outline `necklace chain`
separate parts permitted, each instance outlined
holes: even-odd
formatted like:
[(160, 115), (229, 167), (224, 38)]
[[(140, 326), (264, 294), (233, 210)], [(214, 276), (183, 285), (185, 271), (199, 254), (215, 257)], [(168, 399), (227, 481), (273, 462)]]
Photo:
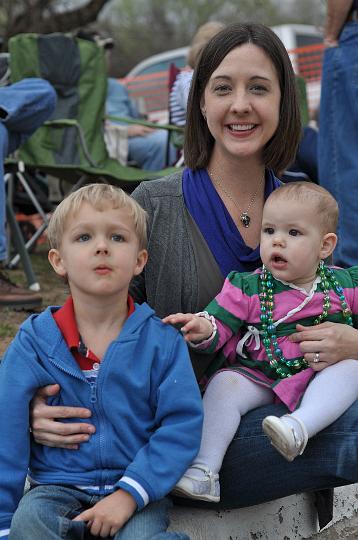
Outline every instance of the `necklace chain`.
[(233, 196), (224, 186), (222, 182), (219, 178), (215, 177), (215, 180), (212, 173), (213, 172), (208, 170), (209, 177), (210, 177), (214, 185), (217, 186), (236, 207), (240, 213), (240, 220), (244, 227), (247, 228), (250, 226), (251, 218), (248, 213), (255, 200), (261, 186), (265, 178), (265, 169), (262, 176), (259, 182), (256, 190), (252, 196), (246, 209), (242, 211), (237, 202)]
[[(261, 291), (259, 295), (261, 312), (260, 316), (262, 333), (263, 337), (262, 341), (266, 351), (267, 359), (271, 367), (281, 379), (289, 377), (310, 366), (303, 357), (290, 360), (285, 358), (277, 340), (276, 327), (273, 320), (274, 302), (274, 285), (275, 281), (271, 273), (264, 266), (260, 275)], [(321, 279), (321, 286), (323, 290), (323, 300), (322, 313), (315, 318), (313, 325), (320, 324), (328, 315), (329, 309), (331, 305), (330, 296), (330, 290), (333, 290), (338, 296), (341, 303), (343, 319), (348, 324), (352, 326), (352, 314), (348, 306), (345, 298), (343, 289), (335, 277), (331, 269), (326, 266), (321, 260), (317, 272)]]

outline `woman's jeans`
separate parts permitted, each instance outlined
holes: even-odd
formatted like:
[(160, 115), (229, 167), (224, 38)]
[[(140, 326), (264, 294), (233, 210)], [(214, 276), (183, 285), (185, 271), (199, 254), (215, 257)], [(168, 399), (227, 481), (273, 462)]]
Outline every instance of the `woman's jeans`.
[[(56, 540), (60, 539), (73, 540), (91, 540), (96, 538), (89, 533), (85, 523), (72, 520), (85, 509), (97, 503), (102, 497), (89, 495), (80, 490), (64, 486), (36, 486), (23, 497), (13, 517), (9, 540)], [(171, 505), (170, 500), (166, 498), (150, 504), (142, 510), (134, 514), (126, 524), (111, 540), (189, 540), (188, 535), (171, 532), (166, 532), (169, 522), (168, 512)]]
[(358, 22), (352, 22), (345, 25), (339, 40), (339, 46), (326, 49), (324, 55), (319, 120), (318, 154), (319, 162), (319, 183), (329, 191), (335, 197), (339, 204), (338, 243), (333, 255), (334, 264), (345, 267), (358, 265), (358, 244), (357, 237), (358, 215), (358, 153), (357, 149), (358, 139)]

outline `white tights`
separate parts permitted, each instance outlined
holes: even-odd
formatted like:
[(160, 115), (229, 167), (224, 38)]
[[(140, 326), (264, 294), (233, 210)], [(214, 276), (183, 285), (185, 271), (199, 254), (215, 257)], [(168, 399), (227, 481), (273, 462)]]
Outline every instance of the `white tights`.
[[(273, 402), (274, 398), (273, 391), (256, 383), (235, 371), (225, 370), (216, 374), (210, 382), (203, 397), (204, 417), (203, 431), (200, 451), (194, 462), (206, 464), (213, 473), (218, 473), (227, 449), (236, 432), (241, 420), (241, 416), (253, 409)], [(299, 407), (292, 413), (292, 417), (299, 418), (306, 426), (309, 438), (336, 420), (358, 397), (358, 360), (344, 360), (330, 366), (318, 373), (308, 385)]]

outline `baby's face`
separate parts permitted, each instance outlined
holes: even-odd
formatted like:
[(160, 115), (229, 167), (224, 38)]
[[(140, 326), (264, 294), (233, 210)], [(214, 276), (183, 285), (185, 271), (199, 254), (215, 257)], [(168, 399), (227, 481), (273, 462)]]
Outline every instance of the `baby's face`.
[(275, 277), (302, 287), (313, 282), (315, 278), (317, 269), (321, 256), (323, 236), (316, 207), (313, 203), (287, 200), (278, 198), (267, 202), (264, 208), (262, 225), (260, 250), (262, 262)]
[(141, 272), (146, 260), (146, 254), (143, 260), (144, 250), (140, 250), (133, 219), (128, 209), (124, 208), (114, 208), (109, 205), (100, 210), (87, 203), (83, 203), (78, 211), (68, 217), (59, 250), (50, 250), (58, 253), (51, 262), (57, 273), (67, 278), (72, 294), (82, 294), (101, 297), (122, 294), (126, 296), (129, 284), (133, 276)]

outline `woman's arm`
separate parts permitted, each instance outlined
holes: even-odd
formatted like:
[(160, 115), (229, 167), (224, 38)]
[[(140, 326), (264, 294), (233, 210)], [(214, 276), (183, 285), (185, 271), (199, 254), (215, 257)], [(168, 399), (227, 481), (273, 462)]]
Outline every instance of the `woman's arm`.
[[(352, 358), (358, 359), (358, 331), (352, 327), (344, 324), (328, 322), (325, 322), (319, 325), (306, 327), (301, 325), (296, 325), (297, 332), (291, 335), (289, 339), (293, 342), (300, 343), (300, 348), (306, 360), (315, 371), (320, 371), (330, 365), (345, 359)], [(319, 362), (313, 362), (316, 353), (319, 353)]]
[(89, 418), (91, 415), (91, 411), (85, 408), (58, 406), (51, 406), (47, 405), (47, 398), (56, 395), (60, 389), (59, 385), (50, 385), (39, 389), (31, 403), (30, 414), (30, 420), (33, 437), (37, 443), (52, 447), (57, 447), (69, 449), (78, 449), (80, 444), (87, 441), (95, 431), (95, 427), (92, 424), (79, 422), (67, 423), (58, 422), (57, 419), (72, 418)]
[(352, 0), (327, 0), (327, 10), (325, 23), (324, 42), (327, 47), (333, 47), (338, 46), (338, 39), (352, 6)]

